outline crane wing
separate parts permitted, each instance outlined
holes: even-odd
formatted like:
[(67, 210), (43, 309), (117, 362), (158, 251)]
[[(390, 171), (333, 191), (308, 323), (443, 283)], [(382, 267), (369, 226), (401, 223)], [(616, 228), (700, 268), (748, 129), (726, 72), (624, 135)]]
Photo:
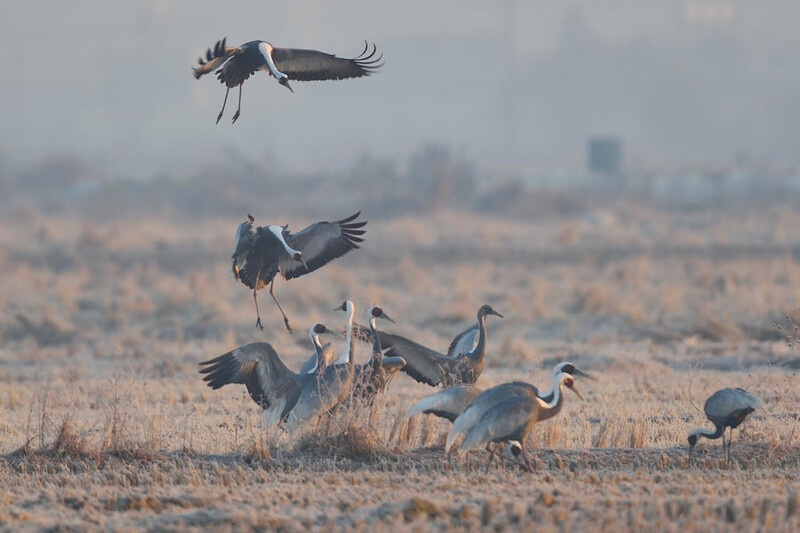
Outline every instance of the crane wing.
[(409, 409), (407, 414), (409, 417), (421, 413), (429, 413), (449, 420), (453, 422), (482, 391), (473, 385), (456, 385), (437, 392), (422, 399)]
[(253, 400), (267, 410), (281, 413), (289, 400), (295, 399), (302, 388), (295, 374), (288, 369), (270, 344), (262, 342), (249, 344), (235, 349), (215, 358), (200, 363), (200, 373), (206, 374), (203, 378), (212, 389), (218, 389), (225, 385), (235, 383), (244, 384)]
[(402, 357), (406, 362), (406, 366), (401, 370), (417, 381), (428, 385), (435, 386), (446, 380), (446, 375), (450, 370), (453, 360), (437, 352), (399, 335), (384, 333), (379, 333), (382, 346), (390, 346), (385, 353), (385, 357)]
[(369, 45), (365, 43), (365, 50), (358, 56), (354, 58), (339, 58), (334, 55), (314, 50), (283, 48), (274, 48), (272, 52), (272, 58), (277, 69), (288, 76), (290, 80), (307, 81), (335, 80), (360, 77), (369, 75), (382, 65), (381, 61), (382, 55), (375, 57), (376, 47), (373, 43), (371, 51)]
[(530, 427), (531, 419), (537, 416), (538, 410), (538, 405), (534, 397), (526, 396), (515, 396), (497, 404), (486, 412), (477, 423), (467, 433), (459, 449), (465, 451), (483, 447), (490, 442), (497, 442), (511, 438), (523, 442), (525, 427)]
[(198, 59), (198, 67), (193, 67), (193, 74), (197, 80), (202, 76), (213, 71), (222, 65), (235, 53), (240, 49), (233, 47), (226, 47), (226, 37), (216, 43), (213, 48), (208, 48), (204, 59), (202, 56)]
[(476, 323), (455, 337), (448, 349), (447, 356), (452, 357), (467, 353), (473, 350), (477, 344), (479, 336), (479, 325)]
[(238, 275), (239, 280), (251, 289), (260, 289), (272, 281), (279, 269), (279, 260), (280, 254), (285, 252), (268, 228), (260, 227), (244, 241), (237, 242), (237, 249), (244, 258), (241, 264)]
[(311, 225), (296, 234), (287, 234), (285, 238), (288, 245), (302, 253), (304, 262), (292, 258), (282, 248), (279, 257), (279, 269), (285, 279), (289, 280), (311, 272), (352, 250), (360, 248), (359, 243), (364, 241), (362, 236), (366, 230), (362, 229), (368, 221), (353, 222), (361, 213), (360, 211), (347, 218), (333, 222), (319, 222)]

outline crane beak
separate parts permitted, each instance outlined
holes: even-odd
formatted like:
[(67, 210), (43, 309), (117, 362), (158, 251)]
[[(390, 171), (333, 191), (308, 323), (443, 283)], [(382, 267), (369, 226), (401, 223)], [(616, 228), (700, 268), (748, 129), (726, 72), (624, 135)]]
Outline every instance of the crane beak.
[(490, 314), (492, 314), (501, 318), (504, 318), (503, 315), (496, 311), (492, 310), (491, 312), (490, 310)]
[(573, 382), (573, 386), (570, 387), (571, 390), (583, 401), (585, 401), (585, 399), (579, 392), (576, 388)]
[(589, 379), (594, 379), (591, 375), (580, 370), (576, 368), (574, 368), (573, 373), (573, 375), (580, 376)]
[(293, 93), (293, 90), (289, 84), (288, 80), (288, 76), (281, 78), (279, 81), (280, 84), (284, 86), (288, 89)]
[(384, 312), (383, 313), (382, 312), (378, 317), (386, 320), (392, 323), (396, 323), (396, 321), (389, 316)]

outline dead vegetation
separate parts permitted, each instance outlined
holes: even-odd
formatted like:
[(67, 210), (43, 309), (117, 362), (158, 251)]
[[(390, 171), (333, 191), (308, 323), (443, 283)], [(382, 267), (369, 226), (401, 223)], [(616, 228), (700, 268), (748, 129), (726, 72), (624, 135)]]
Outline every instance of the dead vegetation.
[[(249, 342), (269, 340), (291, 368), (298, 368), (311, 349), (304, 339), (284, 333), (278, 316), (265, 314), (265, 332), (253, 328), (252, 301), (227, 274), (232, 218), (195, 221), (199, 237), (187, 244), (183, 226), (165, 216), (145, 220), (113, 218), (99, 230), (70, 215), (29, 216), (39, 227), (32, 229), (4, 219), (0, 255), (5, 280), (0, 289), (0, 431), (0, 528), (105, 528), (341, 530), (482, 529), (607, 530), (799, 529), (800, 470), (797, 431), (800, 394), (795, 373), (800, 268), (785, 230), (800, 222), (794, 210), (780, 209), (770, 217), (746, 216), (748, 229), (737, 219), (646, 209), (619, 202), (603, 206), (576, 201), (528, 226), (512, 219), (444, 211), (425, 217), (384, 218), (373, 212), (364, 250), (330, 266), (321, 274), (278, 289), (294, 323), (339, 325), (340, 316), (328, 311), (347, 296), (360, 307), (379, 302), (399, 323), (391, 329), (431, 346), (443, 347), (472, 320), (479, 304), (489, 302), (506, 317), (490, 324), (486, 368), (478, 384), (483, 387), (518, 378), (543, 386), (554, 363), (571, 359), (598, 379), (576, 383), (588, 401), (569, 396), (562, 415), (535, 428), (528, 444), (537, 471), (526, 475), (510, 464), (483, 472), (484, 455), (449, 458), (441, 450), (450, 423), (428, 416), (405, 418), (408, 407), (431, 389), (398, 375), (373, 409), (353, 404), (295, 438), (262, 428), (258, 409), (240, 386), (210, 391), (198, 377), (197, 362)], [(723, 386), (745, 386), (763, 398), (767, 411), (754, 414), (736, 434), (729, 466), (716, 442), (702, 442), (692, 463), (684, 450), (687, 430), (707, 423), (700, 409), (707, 394)], [(463, 236), (470, 233), (487, 239), (479, 250)], [(356, 354), (359, 363), (368, 357), (368, 344)], [(9, 234), (36, 234), (17, 243)], [(591, 217), (577, 213), (582, 209), (600, 210)]]

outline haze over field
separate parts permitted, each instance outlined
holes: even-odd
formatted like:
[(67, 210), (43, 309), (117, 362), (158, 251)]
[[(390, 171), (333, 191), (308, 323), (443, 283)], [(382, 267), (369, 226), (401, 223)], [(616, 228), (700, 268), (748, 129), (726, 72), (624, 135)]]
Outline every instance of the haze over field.
[[(7, 171), (26, 167), (49, 155), (75, 155), (118, 176), (188, 175), (215, 160), (239, 153), (259, 162), (276, 162), (284, 171), (299, 172), (349, 168), (361, 153), (404, 159), (426, 142), (437, 142), (469, 156), (494, 172), (521, 173), (545, 169), (583, 169), (585, 139), (592, 134), (613, 134), (623, 139), (629, 164), (645, 169), (727, 164), (739, 157), (800, 164), (800, 69), (800, 37), (796, 31), (800, 5), (789, 0), (760, 2), (713, 0), (530, 2), (415, 1), (384, 4), (369, 2), (229, 2), (152, 0), (120, 4), (93, 0), (71, 2), (10, 2), (0, 18), (0, 45), (5, 52), (4, 74), (0, 80), (0, 156)], [(327, 83), (297, 83), (293, 95), (262, 73), (245, 84), (242, 119), (233, 127), (228, 118), (213, 126), (225, 89), (213, 79), (193, 80), (189, 69), (200, 53), (226, 35), (232, 45), (263, 38), (279, 46), (315, 48), (348, 57), (359, 53), (364, 39), (375, 42), (386, 57), (386, 69), (370, 79)]]

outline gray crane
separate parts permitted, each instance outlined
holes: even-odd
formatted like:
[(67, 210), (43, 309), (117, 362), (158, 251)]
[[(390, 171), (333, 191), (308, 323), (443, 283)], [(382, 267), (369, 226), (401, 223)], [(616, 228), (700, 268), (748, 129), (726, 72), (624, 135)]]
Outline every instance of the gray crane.
[(347, 312), (345, 350), (335, 364), (329, 364), (322, 372), (317, 374), (319, 378), (315, 380), (306, 382), (294, 407), (288, 414), (286, 424), (289, 431), (293, 433), (306, 424), (323, 415), (347, 399), (350, 394), (353, 383), (354, 369), (352, 359), (352, 328), (355, 309), (353, 303), (348, 300), (335, 310), (343, 310)]
[(238, 107), (232, 121), (236, 122), (240, 115), (241, 107), (242, 86), (249, 77), (262, 69), (293, 93), (288, 81), (312, 81), (335, 80), (368, 76), (383, 65), (382, 54), (375, 58), (377, 50), (374, 43), (371, 48), (365, 40), (364, 52), (353, 58), (339, 58), (334, 55), (314, 50), (283, 48), (275, 47), (266, 41), (256, 40), (245, 43), (238, 47), (227, 47), (225, 37), (207, 50), (205, 57), (198, 58), (198, 66), (193, 68), (193, 73), (196, 79), (216, 70), (218, 80), (226, 86), (226, 93), (222, 108), (217, 117), (217, 124), (222, 118), (230, 89), (239, 86), (239, 98)]
[[(494, 443), (502, 443), (512, 441), (519, 443), (524, 468), (530, 472), (531, 468), (522, 444), (534, 425), (539, 422), (555, 416), (562, 408), (564, 399), (563, 388), (567, 387), (583, 400), (582, 396), (575, 387), (573, 376), (563, 372), (557, 375), (552, 401), (546, 402), (537, 396), (537, 389), (531, 385), (523, 382), (514, 382), (502, 384), (487, 390), (476, 397), (468, 407), (454, 422), (446, 442), (445, 449), (449, 453), (459, 436), (465, 435), (459, 450), (467, 451)], [(492, 448), (487, 467), (496, 455)]]
[(376, 319), (380, 318), (395, 323), (393, 319), (386, 314), (380, 306), (374, 305), (368, 309), (367, 315), (369, 328), (373, 343), (372, 355), (366, 363), (354, 367), (354, 380), (352, 397), (367, 405), (372, 405), (377, 394), (383, 392), (391, 379), (406, 365), (406, 361), (401, 357), (396, 356), (388, 357), (383, 356), (379, 333), (376, 326)]
[[(439, 391), (420, 400), (410, 408), (407, 414), (409, 417), (420, 413), (431, 414), (453, 422), (483, 390), (473, 385), (456, 385)], [(590, 375), (580, 370), (572, 362), (561, 362), (554, 367), (552, 374), (552, 389), (544, 393), (537, 390), (536, 394), (548, 404), (554, 398), (558, 375), (563, 372), (575, 376), (585, 377), (591, 379)]]
[(228, 384), (244, 384), (253, 400), (263, 409), (262, 419), (266, 427), (283, 423), (300, 398), (301, 393), (308, 384), (319, 380), (334, 358), (332, 346), (326, 343), (318, 355), (318, 361), (316, 373), (298, 374), (288, 369), (270, 344), (265, 342), (260, 342), (242, 346), (215, 358), (199, 363), (201, 367), (200, 372), (209, 387), (216, 390)]
[[(484, 367), (487, 339), (485, 319), (489, 315), (503, 317), (488, 304), (483, 304), (477, 312), (477, 324), (458, 335), (451, 344), (448, 354), (442, 354), (399, 335), (379, 332), (380, 339), (385, 357), (402, 357), (408, 364), (401, 370), (417, 381), (433, 386), (441, 384), (448, 386), (474, 383), (480, 375)], [(471, 344), (463, 339), (468, 338), (473, 330), (477, 331), (477, 339), (467, 351), (459, 352), (454, 349)]]
[(317, 222), (294, 234), (289, 232), (288, 226), (271, 225), (253, 229), (254, 219), (248, 213), (248, 220), (239, 225), (237, 229), (232, 260), (233, 276), (252, 290), (257, 314), (256, 326), (263, 330), (257, 300), (257, 291), (269, 284), (271, 295), (282, 315), (288, 332), (292, 331), (288, 318), (282, 309), (273, 292), (275, 275), (280, 272), (284, 279), (289, 280), (310, 273), (352, 250), (359, 248), (366, 230), (362, 229), (368, 222), (364, 221), (354, 222), (361, 213), (360, 211), (347, 218), (333, 222)]
[(314, 373), (318, 367), (319, 356), (323, 346), (319, 338), (321, 334), (329, 334), (336, 335), (335, 332), (327, 328), (324, 324), (319, 323), (312, 326), (309, 330), (309, 337), (313, 345), (315, 350), (301, 366), (300, 370), (300, 374)]
[[(715, 430), (710, 430), (700, 427), (694, 429), (689, 432), (688, 439), (690, 455), (692, 453), (700, 437), (711, 439), (723, 438), (723, 448), (726, 452), (726, 460), (730, 462), (730, 450), (733, 434), (733, 429), (738, 427), (745, 419), (749, 415), (757, 409), (762, 409), (762, 402), (758, 397), (741, 388), (724, 388), (717, 391), (706, 400), (704, 407), (705, 415), (715, 426)], [(730, 435), (726, 446), (724, 432), (730, 426)]]

